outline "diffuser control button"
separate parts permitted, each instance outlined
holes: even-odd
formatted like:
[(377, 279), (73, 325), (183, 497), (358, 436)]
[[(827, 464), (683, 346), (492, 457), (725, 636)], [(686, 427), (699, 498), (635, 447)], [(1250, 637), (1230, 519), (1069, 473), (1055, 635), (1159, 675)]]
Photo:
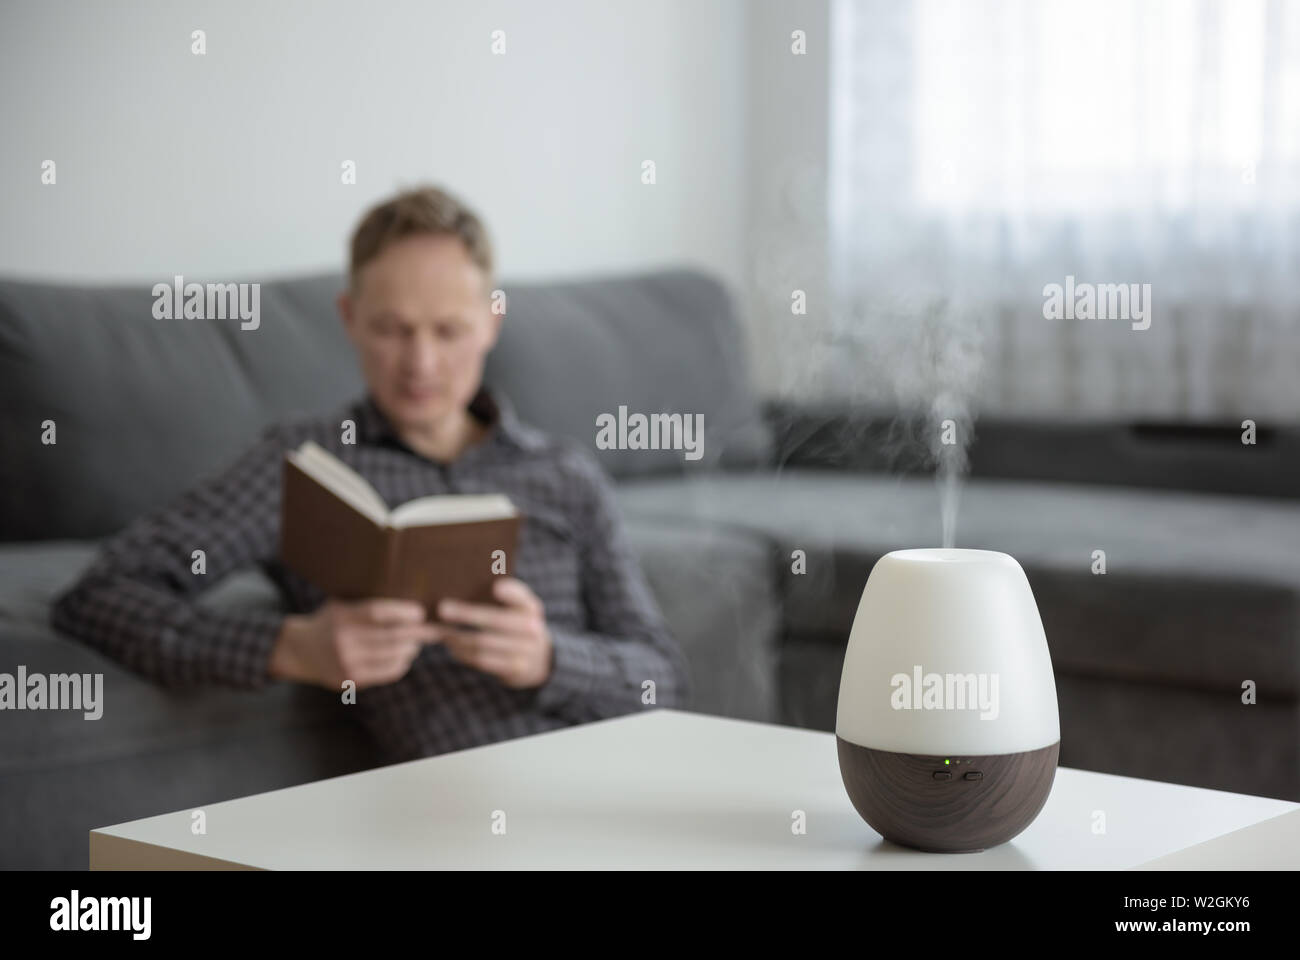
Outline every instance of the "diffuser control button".
[(932, 777), (936, 780), (950, 780), (952, 776), (951, 772), (945, 771), (935, 771)]
[(977, 781), (982, 779), (982, 773), (977, 771), (972, 771), (964, 774), (964, 779), (970, 781)]

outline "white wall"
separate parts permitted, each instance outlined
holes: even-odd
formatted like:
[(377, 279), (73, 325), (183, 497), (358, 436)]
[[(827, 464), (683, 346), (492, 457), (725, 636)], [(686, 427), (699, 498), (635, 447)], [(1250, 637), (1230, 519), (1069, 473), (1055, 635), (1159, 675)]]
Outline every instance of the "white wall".
[[(554, 276), (687, 262), (714, 269), (736, 288), (743, 284), (747, 177), (746, 9), (742, 0), (355, 3), (347, 2), (26, 2), (0, 7), (0, 224), (0, 274), (64, 279), (151, 281), (177, 273), (233, 281), (343, 265), (347, 233), (365, 206), (399, 186), (428, 180), (448, 186), (480, 209), (495, 236), (502, 273), (512, 278)], [(643, 159), (656, 161), (658, 183), (651, 188), (639, 182)], [(356, 160), (358, 185), (340, 184), (340, 163)], [(57, 186), (40, 184), (41, 162), (57, 162)], [(206, 30), (207, 55), (192, 55), (190, 34)], [(507, 54), (491, 54), (490, 33), (505, 30)]]
[[(830, 129), (831, 25), (829, 0), (751, 0), (747, 8), (749, 23), (749, 156), (751, 162), (746, 227), (746, 277), (741, 289), (753, 344), (750, 357), (763, 394), (791, 396), (815, 387), (815, 378), (789, 361), (792, 356), (807, 356), (812, 331), (821, 329), (829, 309), (827, 188)], [(792, 315), (792, 291), (805, 292), (807, 314)], [(797, 55), (792, 48), (794, 31), (803, 31), (805, 50)]]

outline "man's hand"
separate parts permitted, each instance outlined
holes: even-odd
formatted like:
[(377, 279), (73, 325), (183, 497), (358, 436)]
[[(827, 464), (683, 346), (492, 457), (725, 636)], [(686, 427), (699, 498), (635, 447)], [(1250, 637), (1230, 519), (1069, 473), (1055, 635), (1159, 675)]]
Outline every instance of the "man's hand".
[(270, 661), (270, 672), (273, 677), (307, 683), (338, 691), (346, 679), (354, 681), (357, 689), (391, 683), (405, 675), (415, 657), (424, 645), (438, 640), (437, 627), (426, 619), (423, 607), (416, 602), (393, 599), (374, 599), (351, 602), (330, 599), (312, 614), (286, 616)]
[[(494, 582), (493, 594), (505, 607), (448, 600), (441, 601), (438, 610), (439, 618), (449, 623), (436, 625), (439, 635), (453, 657), (460, 662), (496, 676), (504, 685), (514, 688), (529, 688), (543, 685), (551, 674), (553, 642), (546, 622), (543, 603), (527, 585), (514, 577), (501, 577)], [(453, 624), (462, 624), (480, 628), (476, 630), (462, 629)]]

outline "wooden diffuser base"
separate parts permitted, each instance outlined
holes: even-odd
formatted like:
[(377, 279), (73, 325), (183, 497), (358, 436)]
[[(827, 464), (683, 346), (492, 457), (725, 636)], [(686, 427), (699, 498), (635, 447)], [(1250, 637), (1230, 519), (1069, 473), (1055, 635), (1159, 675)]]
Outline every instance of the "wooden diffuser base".
[(1059, 742), (1034, 751), (990, 756), (918, 755), (876, 750), (851, 743), (836, 735), (842, 781), (856, 810), (873, 829), (894, 843), (932, 852), (974, 852), (1004, 843), (1022, 832), (1037, 816), (1050, 793), (1059, 756)]

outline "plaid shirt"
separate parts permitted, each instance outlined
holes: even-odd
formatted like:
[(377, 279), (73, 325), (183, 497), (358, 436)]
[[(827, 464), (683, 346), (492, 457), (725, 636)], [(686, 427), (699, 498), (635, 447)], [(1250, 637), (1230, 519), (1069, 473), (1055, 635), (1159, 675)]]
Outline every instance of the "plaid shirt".
[[(686, 661), (665, 625), (622, 532), (610, 484), (594, 458), (575, 442), (552, 438), (520, 422), (505, 397), (484, 387), (469, 408), (491, 428), (484, 439), (444, 465), (406, 447), (368, 393), (333, 416), (272, 425), (236, 462), (157, 512), (141, 517), (109, 540), (80, 580), (53, 605), (51, 623), (127, 666), (164, 684), (214, 683), (255, 689), (271, 681), (267, 666), (285, 613), (249, 609), (219, 611), (194, 603), (195, 596), (231, 572), (257, 563), (275, 580), (290, 612), (311, 612), (327, 599), (323, 593), (277, 560), (282, 468), (284, 453), (311, 438), (364, 475), (389, 505), (443, 493), (506, 493), (524, 514), (513, 570), (543, 601), (554, 648), (552, 674), (540, 688), (511, 689), (492, 676), (454, 660), (442, 643), (423, 647), (405, 676), (394, 683), (357, 690), (354, 714), (395, 761), (442, 753), (640, 710), (643, 681), (654, 680), (656, 705), (681, 707), (689, 696)], [(205, 550), (206, 574), (191, 573), (192, 551)], [(355, 423), (355, 445), (341, 442), (344, 420)]]

